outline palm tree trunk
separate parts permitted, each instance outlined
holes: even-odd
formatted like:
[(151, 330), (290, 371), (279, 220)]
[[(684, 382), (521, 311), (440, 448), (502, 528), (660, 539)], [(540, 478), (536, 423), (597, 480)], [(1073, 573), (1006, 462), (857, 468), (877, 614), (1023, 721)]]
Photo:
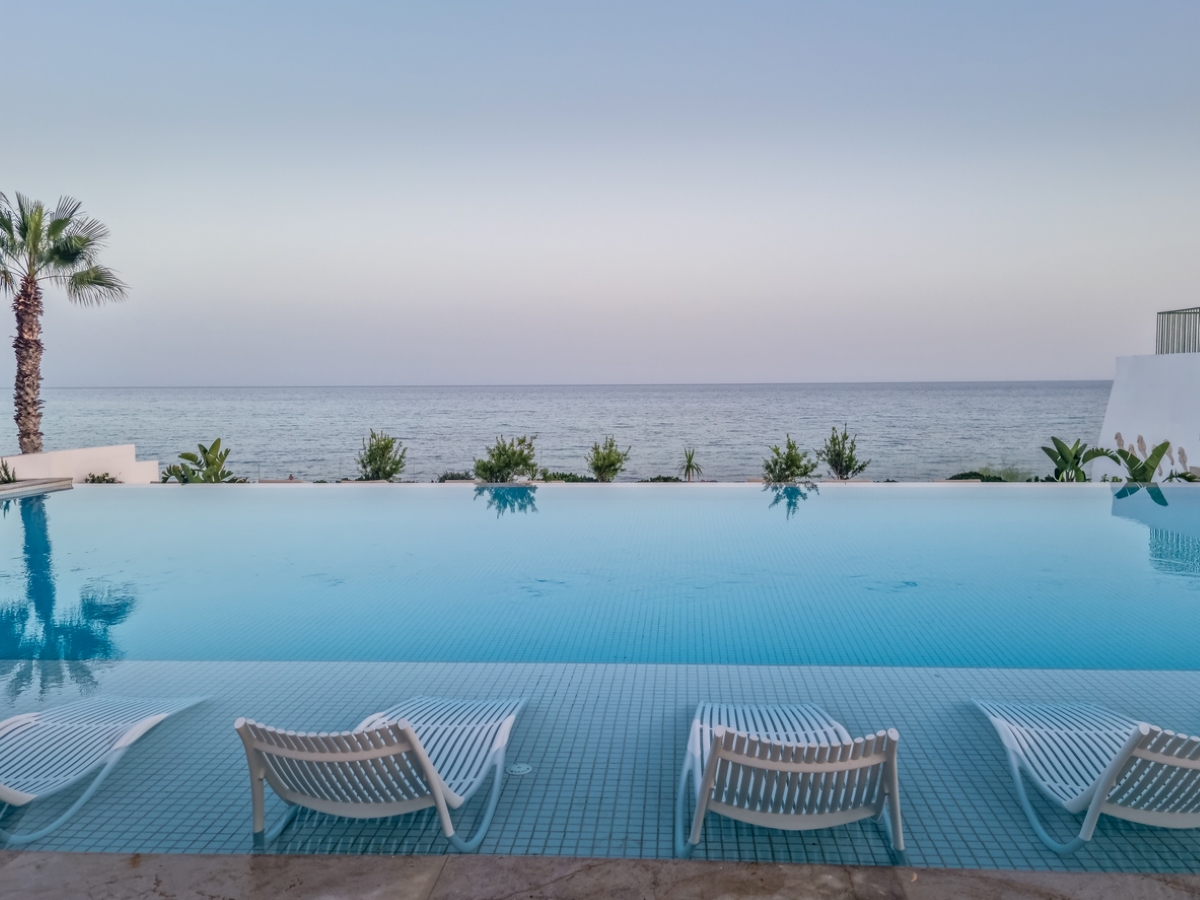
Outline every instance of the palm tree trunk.
[(16, 321), (16, 334), (13, 343), (16, 359), (16, 372), (14, 396), (15, 412), (14, 418), (18, 428), (20, 451), (24, 453), (41, 453), (43, 448), (40, 426), (42, 417), (42, 403), (40, 397), (40, 366), (43, 348), (40, 336), (43, 307), (40, 285), (37, 280), (26, 277), (14, 297), (13, 305)]

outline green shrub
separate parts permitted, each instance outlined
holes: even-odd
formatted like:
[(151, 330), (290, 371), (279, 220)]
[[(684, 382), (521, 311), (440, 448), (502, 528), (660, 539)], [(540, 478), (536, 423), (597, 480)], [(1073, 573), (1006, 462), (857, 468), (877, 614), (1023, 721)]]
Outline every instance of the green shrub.
[(997, 466), (985, 465), (976, 470), (987, 479), (998, 478), (1005, 482), (1027, 482), (1033, 477), (1033, 471), (1020, 468), (1014, 465), (1003, 465)]
[(522, 476), (536, 478), (538, 471), (535, 460), (535, 434), (531, 437), (522, 436), (514, 440), (505, 441), (503, 435), (498, 437), (495, 445), (486, 451), (487, 459), (476, 459), (474, 467), (475, 476), (488, 483), (505, 483)]
[(639, 479), (637, 483), (682, 483), (682, 479), (676, 476), (671, 476), (657, 475), (647, 479)]
[(613, 436), (607, 436), (603, 445), (595, 443), (586, 458), (586, 464), (598, 482), (611, 482), (624, 468), (630, 454), (631, 447), (624, 452), (620, 451)]
[(699, 479), (703, 473), (701, 466), (695, 462), (695, 448), (684, 448), (684, 461), (679, 468), (679, 474), (683, 477), (685, 481), (690, 482), (694, 479)]
[(1119, 449), (1115, 451), (1105, 451), (1112, 453), (1112, 458), (1125, 466), (1127, 474), (1126, 481), (1135, 483), (1148, 484), (1154, 482), (1158, 467), (1170, 447), (1170, 441), (1165, 441), (1150, 450), (1145, 460), (1141, 460), (1132, 449)]
[(789, 435), (786, 435), (785, 447), (782, 451), (778, 445), (774, 445), (769, 448), (772, 455), (763, 461), (764, 480), (769, 484), (784, 484), (793, 483), (810, 478), (817, 467), (816, 461), (809, 458), (807, 451), (800, 451), (796, 443)]
[(4, 460), (0, 460), (0, 484), (14, 483), (17, 479), (16, 475)]
[(433, 480), (437, 483), (444, 483), (452, 481), (473, 481), (475, 476), (472, 472), (462, 471), (447, 470)]
[(362, 450), (356, 459), (360, 471), (356, 481), (393, 481), (405, 468), (407, 450), (398, 439), (392, 437), (383, 432), (377, 433), (371, 428), (369, 438), (364, 438)]
[(859, 461), (856, 454), (856, 434), (853, 438), (848, 435), (847, 427), (844, 423), (843, 431), (839, 434), (834, 426), (832, 432), (821, 449), (814, 451), (817, 459), (825, 462), (831, 475), (839, 480), (849, 480), (862, 473), (869, 465), (872, 460)]
[(975, 480), (983, 482), (1004, 482), (1003, 478), (997, 475), (992, 475), (977, 471), (971, 471), (954, 474), (947, 479), (951, 481), (960, 480)]
[(173, 479), (182, 484), (199, 483), (244, 483), (247, 479), (235, 476), (224, 467), (230, 451), (221, 449), (221, 440), (217, 439), (209, 446), (198, 444), (199, 454), (183, 453), (178, 455), (182, 462), (168, 466), (161, 475), (161, 482), (166, 483)]
[(1064, 441), (1052, 436), (1051, 440), (1053, 447), (1042, 446), (1043, 452), (1049, 457), (1055, 467), (1054, 472), (1050, 479), (1061, 482), (1085, 482), (1089, 480), (1082, 466), (1096, 458), (1106, 458), (1119, 463), (1119, 457), (1112, 451), (1099, 447), (1088, 449), (1086, 444), (1077, 439), (1073, 445), (1068, 446)]
[(94, 473), (89, 473), (85, 479), (85, 483), (92, 484), (118, 484), (123, 482), (106, 472), (98, 474)]
[(593, 483), (598, 480), (593, 477), (580, 475), (568, 472), (552, 472), (547, 469), (542, 469), (540, 473), (541, 480), (545, 482), (589, 483)]

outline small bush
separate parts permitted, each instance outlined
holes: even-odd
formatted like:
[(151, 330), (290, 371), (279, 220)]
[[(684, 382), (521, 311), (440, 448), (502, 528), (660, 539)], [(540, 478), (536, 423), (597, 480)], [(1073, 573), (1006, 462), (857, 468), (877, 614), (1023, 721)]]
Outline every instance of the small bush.
[(949, 477), (948, 480), (952, 481), (959, 480), (974, 480), (984, 482), (1003, 482), (1004, 479), (995, 475), (989, 475), (979, 471), (971, 471), (958, 473)]
[(437, 483), (444, 483), (452, 481), (473, 481), (475, 477), (473, 473), (466, 471), (459, 471), (447, 470), (433, 480)]
[(362, 450), (356, 459), (360, 472), (357, 481), (393, 481), (405, 468), (407, 450), (398, 439), (392, 437), (383, 432), (377, 433), (371, 428), (369, 438), (364, 438)]
[(800, 451), (796, 443), (788, 434), (785, 441), (785, 447), (782, 451), (778, 445), (774, 445), (769, 448), (772, 455), (763, 461), (764, 480), (769, 484), (788, 484), (810, 478), (817, 467), (817, 462), (809, 458), (807, 451)]
[(684, 447), (684, 459), (678, 470), (679, 474), (688, 482), (698, 479), (703, 475), (703, 471), (700, 465), (695, 462), (695, 449)]
[(161, 481), (165, 483), (174, 479), (181, 484), (200, 483), (244, 483), (247, 479), (236, 476), (225, 468), (225, 463), (230, 453), (229, 449), (221, 450), (221, 441), (218, 437), (209, 447), (198, 443), (198, 453), (179, 453), (181, 463), (168, 466), (161, 475)]
[(92, 484), (119, 484), (123, 482), (108, 473), (108, 472), (98, 474), (94, 473), (89, 473), (85, 479), (85, 483)]
[(682, 483), (682, 479), (676, 476), (669, 476), (657, 475), (647, 479), (639, 479), (637, 483)]
[(590, 476), (586, 476), (568, 472), (552, 472), (546, 469), (542, 469), (540, 475), (541, 480), (545, 482), (589, 483), (595, 483), (597, 479)]
[(586, 464), (598, 482), (611, 482), (624, 468), (630, 454), (631, 447), (624, 452), (620, 451), (613, 436), (607, 436), (603, 445), (596, 442), (586, 458)]
[(861, 474), (869, 465), (872, 460), (859, 461), (856, 454), (856, 435), (850, 438), (845, 424), (840, 435), (835, 427), (832, 428), (832, 433), (821, 449), (816, 451), (816, 457), (827, 464), (829, 473), (838, 480), (849, 480)]
[(4, 460), (0, 460), (0, 484), (14, 483), (17, 479), (16, 475)]
[(987, 465), (979, 467), (978, 472), (985, 477), (997, 477), (1004, 482), (1026, 482), (1034, 475), (1031, 470), (1022, 469), (1014, 465), (1007, 465), (993, 466)]
[(524, 475), (531, 479), (537, 477), (538, 471), (535, 460), (535, 434), (531, 437), (522, 436), (516, 439), (505, 441), (503, 434), (497, 438), (495, 445), (486, 451), (487, 459), (476, 459), (474, 469), (475, 476), (488, 483), (506, 483)]

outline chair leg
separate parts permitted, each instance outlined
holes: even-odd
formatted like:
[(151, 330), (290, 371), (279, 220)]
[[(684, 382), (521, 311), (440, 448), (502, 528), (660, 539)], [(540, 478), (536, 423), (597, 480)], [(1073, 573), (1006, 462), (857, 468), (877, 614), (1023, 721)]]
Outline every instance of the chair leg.
[(122, 748), (113, 752), (99, 773), (80, 797), (61, 815), (47, 826), (34, 832), (16, 834), (0, 829), (0, 839), (4, 840), (9, 847), (23, 846), (48, 835), (57, 829), (73, 816), (95, 793), (109, 773), (123, 756), (127, 748)]
[(901, 846), (897, 847), (895, 837), (895, 830), (889, 808), (886, 804), (877, 815), (870, 820), (883, 832), (890, 860), (893, 865), (900, 866), (908, 866), (910, 863), (901, 841)]
[(682, 859), (690, 857), (696, 845), (687, 842), (684, 835), (686, 824), (686, 795), (688, 778), (692, 771), (692, 765), (685, 763), (680, 776), (675, 805), (674, 828), (674, 849), (676, 857)]
[(1075, 853), (1088, 842), (1081, 835), (1066, 843), (1059, 843), (1052, 838), (1041, 824), (1029, 800), (1024, 783), (1019, 760), (1013, 753), (1009, 752), (1008, 757), (1019, 801), (1033, 829), (1039, 838), (1048, 848), (1061, 855), (1070, 855)]
[(255, 843), (256, 849), (260, 844), (265, 847), (273, 842), (285, 829), (293, 820), (299, 811), (299, 807), (290, 803), (287, 809), (274, 826), (268, 831), (264, 833), (260, 832), (255, 833)]
[(478, 827), (474, 837), (468, 840), (461, 839), (457, 833), (445, 835), (449, 842), (457, 850), (464, 853), (474, 852), (479, 848), (489, 828), (497, 806), (502, 786), (504, 757), (501, 755), (494, 765), (493, 783), (490, 790), (488, 804), (485, 810), (482, 821)]

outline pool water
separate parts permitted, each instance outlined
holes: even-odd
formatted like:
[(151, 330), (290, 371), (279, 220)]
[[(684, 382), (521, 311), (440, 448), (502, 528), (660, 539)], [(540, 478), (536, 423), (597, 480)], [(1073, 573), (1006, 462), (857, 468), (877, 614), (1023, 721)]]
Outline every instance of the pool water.
[(1156, 499), (1144, 491), (1119, 500), (1108, 485), (823, 485), (816, 491), (775, 492), (758, 485), (673, 485), (669, 484), (480, 489), (467, 485), (93, 486), (9, 503), (0, 526), (0, 659), (50, 659), (644, 663), (1143, 669), (1200, 669), (1200, 486), (1167, 486)]

